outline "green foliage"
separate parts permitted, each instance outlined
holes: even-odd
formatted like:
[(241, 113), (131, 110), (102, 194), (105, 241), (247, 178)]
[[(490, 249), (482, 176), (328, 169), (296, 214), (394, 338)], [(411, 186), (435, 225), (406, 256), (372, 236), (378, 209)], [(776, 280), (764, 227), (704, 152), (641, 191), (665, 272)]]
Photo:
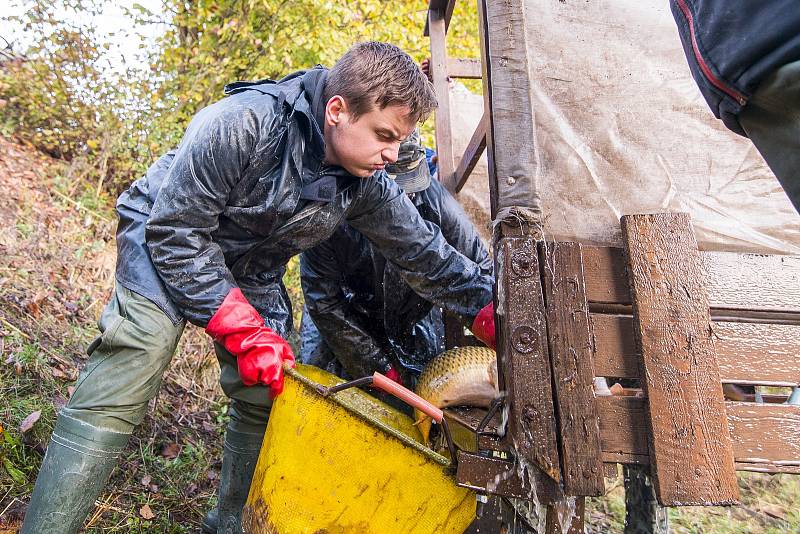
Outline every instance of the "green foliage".
[[(170, 28), (161, 38), (148, 71), (108, 69), (110, 45), (91, 21), (109, 3), (104, 0), (20, 0), (25, 12), (20, 16), (7, 16), (2, 19), (23, 26), (32, 43), (22, 52), (0, 59), (0, 131), (13, 134), (49, 154), (70, 162), (69, 176), (80, 190), (106, 202), (140, 174), (162, 153), (177, 144), (191, 117), (201, 108), (221, 98), (224, 84), (239, 79), (279, 78), (288, 73), (320, 63), (329, 66), (354, 43), (365, 40), (381, 40), (395, 43), (420, 61), (429, 55), (429, 40), (422, 35), (427, 11), (427, 1), (356, 0), (347, 2), (304, 0), (202, 0), (195, 2), (165, 0), (165, 16), (150, 12), (136, 3), (129, 12), (139, 28), (161, 21)], [(473, 2), (458, 2), (448, 37), (449, 54), (459, 57), (479, 57), (476, 10)], [(429, 135), (431, 120), (425, 129)]]
[[(165, 75), (165, 80), (153, 96), (159, 115), (167, 119), (155, 127), (163, 138), (175, 138), (198, 109), (220, 98), (224, 84), (239, 79), (279, 78), (290, 72), (318, 64), (330, 66), (354, 43), (366, 40), (388, 41), (398, 45), (419, 61), (429, 56), (429, 40), (423, 36), (427, 2), (422, 0), (395, 2), (387, 0), (361, 0), (345, 2), (302, 0), (288, 2), (284, 0), (238, 0), (186, 2), (172, 0), (167, 2), (176, 13), (173, 29), (164, 36), (161, 55), (155, 69)], [(450, 33), (450, 54), (461, 57), (478, 57), (477, 13), (473, 2), (459, 2)]]
[(121, 75), (113, 75), (107, 67), (110, 44), (99, 35), (97, 28), (90, 23), (91, 17), (100, 13), (103, 3), (98, 0), (35, 0), (19, 3), (25, 10), (22, 16), (5, 16), (2, 20), (22, 26), (31, 42), (26, 49), (6, 56), (0, 64), (0, 130), (30, 143), (45, 153), (68, 162), (76, 181), (91, 187), (97, 195), (110, 184), (116, 188), (143, 170), (143, 155), (148, 147), (143, 141), (141, 117), (145, 115), (138, 104), (141, 95), (147, 92), (146, 81), (129, 70)]

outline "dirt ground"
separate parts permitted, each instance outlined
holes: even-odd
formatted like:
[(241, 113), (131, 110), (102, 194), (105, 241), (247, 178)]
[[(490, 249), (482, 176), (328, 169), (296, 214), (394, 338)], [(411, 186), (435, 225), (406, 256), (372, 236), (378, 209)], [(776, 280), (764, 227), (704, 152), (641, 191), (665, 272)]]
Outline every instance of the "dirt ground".
[[(69, 166), (39, 155), (34, 151), (0, 136), (0, 260), (0, 425), (4, 426), (0, 442), (0, 531), (14, 532), (21, 519), (59, 407), (65, 404), (85, 359), (85, 348), (97, 333), (95, 323), (112, 289), (115, 257), (114, 236), (116, 221), (109, 199), (82, 191), (71, 181)], [(196, 328), (189, 328), (144, 422), (135, 432), (124, 458), (86, 524), (86, 532), (195, 532), (204, 512), (213, 502), (219, 470), (226, 404), (217, 384), (217, 365), (206, 336)]]

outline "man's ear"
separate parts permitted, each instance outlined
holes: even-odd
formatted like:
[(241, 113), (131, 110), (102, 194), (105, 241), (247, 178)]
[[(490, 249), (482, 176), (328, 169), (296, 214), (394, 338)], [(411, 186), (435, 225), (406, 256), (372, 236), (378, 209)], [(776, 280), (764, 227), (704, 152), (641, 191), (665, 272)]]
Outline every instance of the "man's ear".
[(347, 104), (342, 96), (338, 95), (335, 95), (329, 99), (326, 105), (325, 114), (325, 121), (327, 125), (336, 126), (340, 124), (345, 118), (348, 113)]

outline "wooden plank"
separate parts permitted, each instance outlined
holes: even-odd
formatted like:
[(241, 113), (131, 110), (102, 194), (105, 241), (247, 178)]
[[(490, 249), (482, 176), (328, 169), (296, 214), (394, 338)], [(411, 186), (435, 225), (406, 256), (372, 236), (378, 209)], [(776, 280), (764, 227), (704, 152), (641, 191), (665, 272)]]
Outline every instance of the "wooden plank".
[[(449, 25), (451, 20), (455, 5), (456, 0), (430, 0), (428, 10), (437, 12), (443, 14), (445, 22), (445, 32), (449, 29)], [(429, 19), (426, 19), (423, 36), (429, 36), (430, 32), (430, 24)]]
[(777, 473), (800, 474), (800, 466), (791, 466), (775, 464), (761, 463), (744, 463), (736, 462), (735, 465), (737, 471), (760, 472), (763, 473)]
[(629, 316), (598, 314), (590, 314), (589, 319), (593, 344), (593, 363), (596, 376), (624, 378), (640, 378), (640, 354), (636, 346), (634, 335), (633, 318)]
[(452, 193), (455, 187), (454, 176), (454, 163), (451, 116), (446, 66), (447, 60), (445, 38), (445, 21), (441, 12), (431, 9), (428, 13), (428, 18), (430, 29), (430, 47), (431, 53), (430, 66), (438, 104), (435, 114), (435, 127), (438, 168), (438, 180)]
[[(800, 467), (800, 407), (780, 404), (761, 404), (727, 401), (726, 406), (728, 428), (731, 436), (736, 470), (759, 470), (771, 472), (796, 472)], [(646, 400), (628, 397), (600, 397), (596, 400), (600, 419), (600, 430), (604, 461), (624, 463), (647, 463), (648, 448), (645, 436), (648, 432), (645, 409)]]
[(605, 493), (599, 432), (599, 417), (596, 409), (593, 388), (592, 346), (588, 318), (588, 306), (585, 295), (581, 247), (579, 243), (539, 243), (540, 260), (544, 265), (544, 284), (547, 319), (547, 330), (553, 374), (553, 381), (558, 409), (560, 451), (565, 493), (572, 496), (599, 496)]
[(729, 428), (733, 439), (735, 459), (739, 462), (758, 463), (768, 463), (800, 466), (800, 407), (780, 404), (761, 404), (737, 402), (727, 402)]
[(600, 420), (601, 447), (604, 453), (627, 455), (648, 455), (646, 415), (646, 404), (643, 399), (631, 397), (609, 397), (598, 397), (596, 404)]
[(502, 389), (506, 394), (506, 404), (509, 408), (508, 434), (519, 457), (525, 463), (536, 466), (556, 482), (560, 482), (561, 478), (551, 381), (551, 366), (548, 348), (545, 312), (536, 245), (534, 238), (505, 238), (500, 241), (496, 258), (497, 286), (496, 298), (499, 323), (498, 350), (498, 370)]
[(704, 252), (704, 258), (708, 272), (709, 297), (712, 307), (770, 312), (800, 312), (800, 256), (763, 255), (755, 254), (740, 254), (721, 252)]
[(547, 504), (564, 498), (564, 494), (548, 477), (536, 476), (527, 469), (514, 462), (472, 454), (459, 450), (457, 464), (456, 481), (459, 486), (496, 495), (526, 499), (530, 498), (532, 494), (532, 484), (535, 484), (535, 493), (541, 504)]
[(654, 466), (654, 485), (660, 502), (665, 505), (716, 505), (737, 503), (739, 494), (733, 461), (733, 451), (727, 424), (724, 400), (714, 349), (703, 266), (688, 213), (661, 213), (624, 216), (622, 220), (623, 237), (626, 247), (637, 347), (641, 350), (644, 373), (643, 388), (648, 398), (650, 450)]
[(613, 303), (630, 305), (631, 301), (627, 275), (625, 268), (625, 254), (623, 249), (614, 247), (601, 247), (583, 246), (583, 252), (587, 299), (594, 303)]
[(455, 173), (455, 192), (457, 193), (461, 191), (474, 168), (477, 164), (486, 146), (486, 134), (489, 118), (485, 111), (461, 158)]
[(448, 58), (447, 63), (447, 73), (451, 78), (470, 79), (482, 79), (482, 68), (480, 59), (464, 58)]
[[(744, 323), (721, 321), (714, 321), (712, 325), (714, 342), (721, 381), (725, 382), (761, 384), (800, 384), (800, 325)], [(639, 356), (634, 337), (633, 318), (628, 316), (596, 314), (590, 314), (593, 343), (593, 360), (596, 376), (628, 378), (640, 378)]]
[[(752, 311), (752, 317), (767, 317), (770, 313), (782, 318), (781, 314), (800, 314), (800, 256), (767, 255), (701, 251), (706, 271), (706, 286), (709, 302), (715, 316), (722, 317), (727, 310), (729, 316), (748, 316), (740, 312)], [(616, 247), (597, 247), (583, 246), (587, 294), (590, 303), (609, 303), (625, 305), (631, 305), (630, 291), (627, 285), (624, 250)]]

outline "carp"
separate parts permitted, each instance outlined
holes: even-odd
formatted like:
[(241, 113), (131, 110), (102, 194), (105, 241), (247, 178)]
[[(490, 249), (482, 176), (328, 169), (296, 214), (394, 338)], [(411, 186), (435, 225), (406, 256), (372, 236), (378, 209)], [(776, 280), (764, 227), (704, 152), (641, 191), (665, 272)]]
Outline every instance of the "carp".
[[(498, 378), (496, 353), (489, 348), (469, 346), (446, 350), (430, 361), (421, 374), (416, 387), (416, 394), (440, 408), (462, 405), (487, 408), (498, 395)], [(432, 422), (430, 418), (419, 411), (415, 410), (416, 423), (426, 443), (428, 442)]]

